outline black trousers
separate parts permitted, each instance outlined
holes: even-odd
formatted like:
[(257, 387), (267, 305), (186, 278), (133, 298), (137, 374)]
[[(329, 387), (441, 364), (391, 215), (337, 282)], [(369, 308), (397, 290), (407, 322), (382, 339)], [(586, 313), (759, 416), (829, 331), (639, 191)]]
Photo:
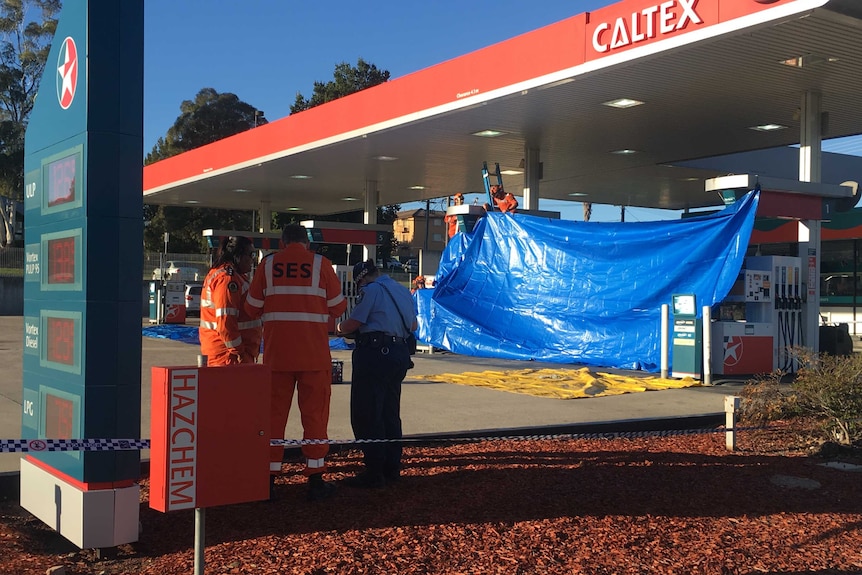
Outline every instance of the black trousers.
[[(379, 347), (367, 346), (358, 346), (352, 353), (351, 412), (351, 424), (356, 439), (402, 439), (402, 428), (400, 414), (401, 384), (412, 364), (407, 346), (403, 343), (391, 343)], [(389, 474), (400, 470), (402, 450), (401, 442), (362, 444), (365, 464), (369, 472)]]

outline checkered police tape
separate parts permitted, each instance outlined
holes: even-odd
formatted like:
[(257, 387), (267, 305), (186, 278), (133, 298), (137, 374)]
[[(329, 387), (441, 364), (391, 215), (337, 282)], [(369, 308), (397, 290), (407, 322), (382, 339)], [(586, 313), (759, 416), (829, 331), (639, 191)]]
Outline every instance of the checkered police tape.
[(707, 434), (745, 431), (766, 428), (760, 427), (739, 427), (733, 428), (713, 428), (674, 430), (657, 430), (556, 434), (542, 434), (456, 437), (435, 436), (421, 437), (407, 437), (399, 439), (355, 439), (333, 440), (306, 439), (302, 440), (290, 439), (279, 440), (271, 439), (271, 445), (294, 446), (313, 444), (348, 445), (358, 444), (398, 442), (407, 444), (412, 443), (420, 443), (424, 444), (433, 443), (519, 441), (589, 440), (608, 440), (622, 438), (668, 437), (673, 436)]
[[(430, 444), (436, 443), (515, 441), (584, 440), (629, 438), (664, 437), (685, 435), (708, 434), (764, 429), (766, 427), (738, 427), (734, 428), (716, 428), (673, 430), (629, 431), (558, 434), (546, 434), (458, 437), (435, 436), (431, 437), (409, 437), (398, 439), (271, 439), (270, 445), (289, 447), (324, 444), (333, 445), (358, 445), (376, 443)], [(0, 453), (17, 452), (22, 453), (76, 451), (113, 451), (150, 449), (150, 440), (146, 439), (0, 439)]]
[(9, 439), (0, 441), (0, 453), (5, 452), (51, 452), (74, 451), (103, 451), (136, 450), (149, 448), (149, 440), (117, 439)]

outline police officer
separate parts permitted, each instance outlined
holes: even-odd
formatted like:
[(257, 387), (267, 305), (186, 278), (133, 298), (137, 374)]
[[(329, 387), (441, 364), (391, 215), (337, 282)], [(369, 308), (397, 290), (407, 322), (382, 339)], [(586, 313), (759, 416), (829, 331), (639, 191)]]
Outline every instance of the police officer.
[(255, 257), (254, 245), (249, 238), (240, 236), (230, 236), (222, 238), (217, 259), (205, 278), (201, 293), (201, 302), (199, 335), (202, 355), (207, 356), (207, 366), (218, 366), (245, 363), (254, 363), (258, 357), (261, 337), (261, 321), (248, 315), (242, 308), (250, 285), (247, 274), (251, 271)]
[[(346, 311), (347, 303), (341, 291), (341, 284), (329, 259), (310, 251), (307, 228), (292, 223), (282, 230), (282, 250), (265, 258), (257, 270), (250, 286), (245, 308), (252, 317), (263, 317), (264, 351), (263, 363), (272, 368), (271, 435), (282, 440), (295, 390), (297, 392), (304, 439), (326, 440), (330, 409), (332, 367), (328, 333), (330, 317), (337, 318)], [(326, 470), (325, 457), (330, 449), (327, 443), (301, 445), (306, 461), (304, 472), (309, 481), (308, 500), (324, 499), (333, 494), (335, 485), (322, 480)], [(280, 474), (284, 447), (273, 445), (270, 449), (271, 489), (276, 474)]]
[(401, 385), (409, 368), (413, 367), (406, 339), (418, 327), (414, 302), (409, 290), (386, 275), (380, 273), (372, 260), (355, 264), (352, 276), (360, 291), (360, 296), (349, 318), (336, 326), (336, 335), (355, 334), (356, 346), (352, 355), (351, 422), (355, 437), (359, 439), (388, 439), (397, 441), (363, 444), (365, 471), (344, 481), (351, 487), (378, 488), (398, 480), (400, 474), (402, 449), (400, 441), (402, 434), (400, 411)]

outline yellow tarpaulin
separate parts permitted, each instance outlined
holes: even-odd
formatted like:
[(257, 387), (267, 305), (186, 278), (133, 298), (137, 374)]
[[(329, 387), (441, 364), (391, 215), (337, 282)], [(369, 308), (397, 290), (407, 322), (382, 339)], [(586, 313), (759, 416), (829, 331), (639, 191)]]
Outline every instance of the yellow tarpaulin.
[(416, 376), (415, 379), (445, 383), (486, 387), (494, 389), (543, 397), (566, 399), (619, 395), (626, 393), (700, 386), (700, 382), (688, 377), (680, 380), (655, 377), (634, 377), (600, 372), (592, 373), (588, 367), (577, 369), (531, 369), (499, 371), (467, 372), (459, 374), (447, 374)]

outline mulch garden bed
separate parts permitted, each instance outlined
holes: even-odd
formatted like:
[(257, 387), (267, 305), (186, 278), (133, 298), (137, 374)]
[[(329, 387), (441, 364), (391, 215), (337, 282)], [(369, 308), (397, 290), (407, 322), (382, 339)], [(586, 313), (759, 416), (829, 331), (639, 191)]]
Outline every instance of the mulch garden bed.
[[(816, 449), (818, 442), (799, 430), (799, 422), (781, 422), (768, 429), (742, 432), (734, 452), (726, 451), (723, 433), (709, 433), (661, 437), (468, 442), (406, 447), (402, 480), (392, 486), (368, 491), (342, 486), (331, 500), (307, 503), (299, 463), (287, 463), (274, 500), (206, 510), (206, 574), (591, 574), (742, 575), (760, 573), (862, 574), (862, 473), (822, 465), (829, 462), (862, 465), (859, 449), (831, 450), (828, 460)], [(91, 550), (79, 550), (11, 501), (0, 502), (0, 573), (7, 575), (44, 574), (51, 566), (64, 566), (66, 575), (185, 574), (193, 573), (194, 511), (163, 514), (149, 509), (146, 478), (142, 479), (141, 540), (117, 548), (113, 557)], [(331, 455), (329, 478), (336, 481), (361, 470), (361, 454), (347, 450)]]

